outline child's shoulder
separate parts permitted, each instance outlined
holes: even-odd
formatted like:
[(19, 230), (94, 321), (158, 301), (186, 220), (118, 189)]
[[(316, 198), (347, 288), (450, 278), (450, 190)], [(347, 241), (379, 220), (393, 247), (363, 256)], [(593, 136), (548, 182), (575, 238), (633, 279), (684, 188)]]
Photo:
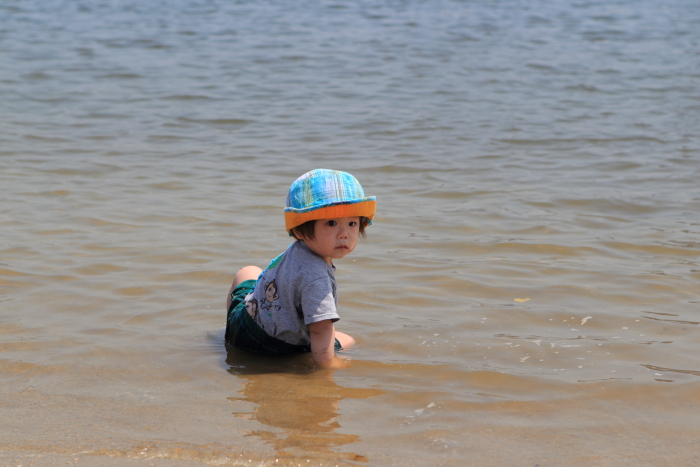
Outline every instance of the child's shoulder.
[(321, 269), (325, 268), (325, 261), (313, 252), (301, 241), (297, 240), (288, 246), (286, 250), (281, 253), (270, 262), (263, 272), (263, 275), (268, 275), (267, 273), (275, 271), (278, 267), (284, 270), (291, 269), (301, 272), (305, 270)]
[(298, 240), (291, 244), (285, 253), (288, 253), (291, 261), (299, 263), (309, 268), (325, 270), (327, 267), (325, 260), (315, 253), (301, 240)]
[(299, 286), (326, 276), (334, 276), (332, 268), (330, 272), (327, 264), (323, 259), (308, 248), (303, 241), (294, 241), (284, 252), (274, 259), (266, 269), (263, 274), (266, 278), (279, 277), (284, 277), (283, 281), (293, 283)]

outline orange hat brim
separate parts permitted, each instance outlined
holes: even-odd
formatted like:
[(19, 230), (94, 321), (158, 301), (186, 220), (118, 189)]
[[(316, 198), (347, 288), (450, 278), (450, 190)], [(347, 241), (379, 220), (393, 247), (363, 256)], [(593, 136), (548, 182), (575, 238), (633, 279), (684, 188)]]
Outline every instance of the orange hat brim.
[(286, 231), (289, 232), (294, 228), (308, 221), (322, 219), (332, 219), (337, 218), (358, 216), (365, 217), (372, 220), (376, 210), (376, 200), (349, 204), (340, 204), (328, 206), (303, 213), (285, 212), (285, 219)]

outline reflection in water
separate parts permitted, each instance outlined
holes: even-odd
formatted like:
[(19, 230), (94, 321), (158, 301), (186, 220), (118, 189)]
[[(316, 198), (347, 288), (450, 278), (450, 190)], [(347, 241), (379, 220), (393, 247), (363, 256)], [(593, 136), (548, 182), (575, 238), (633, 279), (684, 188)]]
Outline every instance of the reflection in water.
[(274, 447), (280, 457), (298, 457), (359, 461), (363, 462), (367, 460), (364, 456), (354, 453), (338, 452), (333, 449), (359, 440), (357, 435), (335, 433), (341, 426), (338, 421), (338, 406), (344, 398), (369, 398), (383, 393), (379, 390), (346, 388), (336, 384), (334, 380), (335, 370), (315, 370), (309, 355), (299, 355), (280, 357), (265, 357), (249, 354), (229, 348), (226, 363), (230, 366), (229, 373), (243, 378), (242, 397), (230, 397), (230, 401), (244, 401), (256, 404), (252, 412), (233, 412), (238, 416), (257, 421), (274, 429), (270, 431), (262, 430), (252, 431), (248, 434), (256, 436)]

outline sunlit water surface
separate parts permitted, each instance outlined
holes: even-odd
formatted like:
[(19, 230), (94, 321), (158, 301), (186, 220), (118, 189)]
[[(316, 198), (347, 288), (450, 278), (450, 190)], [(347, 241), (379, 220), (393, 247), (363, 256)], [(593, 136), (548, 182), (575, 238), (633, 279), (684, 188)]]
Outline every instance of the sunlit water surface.
[[(700, 95), (700, 5), (695, 1), (353, 1), (106, 1), (29, 0), (0, 2), (0, 465), (270, 465), (581, 466), (700, 465), (700, 356), (698, 334), (700, 319)], [(357, 337), (349, 368), (333, 372), (314, 371), (308, 356), (268, 360), (224, 349), (224, 297), (237, 268), (250, 264), (263, 266), (291, 242), (283, 230), (282, 208), (289, 184), (302, 172), (321, 167), (350, 171), (378, 201), (377, 220), (353, 254), (336, 262), (341, 308), (338, 329)]]

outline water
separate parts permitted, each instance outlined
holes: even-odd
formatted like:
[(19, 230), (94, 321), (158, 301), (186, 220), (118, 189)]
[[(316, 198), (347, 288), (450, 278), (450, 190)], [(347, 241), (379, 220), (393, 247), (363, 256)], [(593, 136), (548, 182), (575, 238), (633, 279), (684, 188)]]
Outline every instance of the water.
[[(0, 421), (0, 465), (66, 465), (513, 465), (698, 465), (700, 433), (698, 331), (700, 320), (700, 191), (699, 6), (693, 1), (477, 1), (229, 2), (215, 1), (83, 2), (26, 0), (0, 3)], [(281, 211), (289, 184), (302, 172), (321, 167), (350, 171), (378, 201), (377, 220), (353, 254), (337, 263), (341, 320), (336, 327), (358, 339), (349, 368), (332, 372), (314, 371), (308, 357), (272, 360), (226, 351), (223, 345), (224, 297), (236, 269), (248, 264), (263, 266), (289, 244)]]

